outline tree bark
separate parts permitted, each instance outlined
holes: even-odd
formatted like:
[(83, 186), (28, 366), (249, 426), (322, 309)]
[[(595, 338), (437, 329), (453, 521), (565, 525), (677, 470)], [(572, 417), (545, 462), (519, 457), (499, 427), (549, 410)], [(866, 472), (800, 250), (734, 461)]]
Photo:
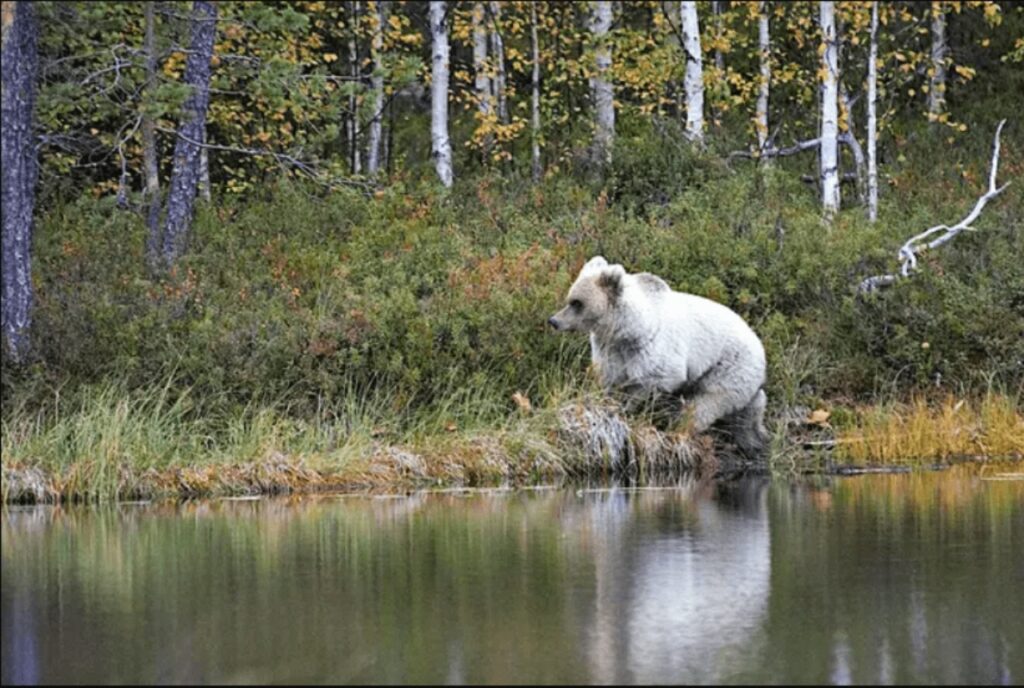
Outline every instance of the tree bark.
[(486, 10), (483, 2), (478, 2), (473, 5), (472, 12), (473, 61), (475, 79), (474, 83), (478, 109), (482, 121), (486, 121), (491, 110), (492, 87), (487, 65), (488, 51), (488, 34), (485, 21), (486, 15)]
[(354, 0), (349, 4), (351, 21), (350, 32), (348, 44), (350, 73), (352, 79), (353, 89), (349, 96), (349, 112), (347, 136), (350, 156), (350, 168), (353, 174), (357, 175), (361, 173), (361, 153), (359, 145), (359, 106), (358, 95), (355, 87), (360, 76), (360, 70), (357, 41), (359, 4), (358, 0)]
[(612, 24), (612, 3), (607, 0), (598, 0), (593, 3), (593, 8), (589, 18), (589, 26), (595, 46), (595, 61), (596, 75), (590, 80), (595, 109), (595, 135), (593, 145), (594, 159), (603, 165), (611, 161), (612, 149), (614, 142), (615, 130), (614, 87), (609, 74), (612, 63), (612, 55), (607, 36)]
[(703, 112), (704, 100), (703, 73), (699, 24), (696, 3), (692, 0), (685, 0), (680, 3), (680, 14), (683, 38), (683, 46), (686, 57), (684, 84), (686, 107), (686, 127), (687, 137), (696, 144), (701, 145), (704, 140), (704, 116)]
[[(761, 0), (759, 10), (759, 44), (760, 78), (759, 91), (756, 108), (756, 119), (755, 126), (757, 131), (758, 147), (759, 151), (763, 151), (766, 146), (769, 132), (768, 117), (769, 94), (771, 73), (770, 60), (770, 42), (769, 9), (767, 0)], [(766, 158), (762, 160), (766, 163), (770, 159)]]
[[(147, 217), (147, 257), (151, 266), (156, 266), (160, 243), (160, 230), (159, 221), (160, 205), (159, 160), (157, 148), (157, 137), (154, 118), (143, 110), (141, 130), (145, 184), (143, 196)], [(155, 2), (146, 2), (144, 6), (145, 20), (145, 35), (144, 42), (146, 81), (144, 98), (151, 106), (153, 95), (157, 85), (157, 58), (155, 32)]]
[(165, 265), (170, 268), (184, 251), (192, 219), (200, 170), (201, 143), (205, 142), (206, 116), (209, 100), (210, 71), (216, 32), (217, 9), (214, 2), (195, 0), (190, 21), (190, 47), (185, 68), (184, 81), (193, 90), (184, 105), (176, 142), (169, 190), (167, 198), (167, 215), (163, 239), (162, 254)]
[(714, 54), (714, 63), (719, 75), (724, 75), (725, 70), (724, 55), (719, 44), (722, 38), (724, 32), (722, 11), (723, 11), (721, 0), (712, 0), (711, 5), (712, 13), (714, 20), (716, 43)]
[(431, 0), (429, 7), (429, 15), (432, 45), (431, 120), (431, 130), (432, 152), (438, 176), (445, 187), (451, 187), (453, 182), (452, 153), (448, 129), (449, 61), (449, 41), (445, 21), (447, 2), (436, 0)]
[(838, 170), (838, 78), (837, 42), (834, 9), (834, 3), (830, 0), (822, 0), (819, 4), (819, 21), (822, 33), (823, 46), (821, 68), (822, 76), (821, 99), (821, 122), (820, 169), (823, 211), (829, 220), (840, 209), (840, 182)]
[(869, 221), (874, 223), (877, 219), (878, 205), (878, 176), (876, 151), (877, 139), (877, 56), (878, 42), (877, 38), (878, 22), (878, 2), (872, 2), (872, 11), (868, 65), (867, 88), (867, 208)]
[(498, 118), (502, 123), (507, 124), (509, 120), (507, 104), (507, 92), (504, 43), (500, 28), (501, 7), (499, 2), (491, 1), (490, 8), (492, 29), (490, 34), (492, 52), (494, 56), (496, 75), (492, 85), (494, 89)]
[(33, 303), (33, 288), (31, 274), (31, 251), (36, 182), (38, 174), (37, 150), (33, 128), (33, 112), (36, 93), (38, 24), (32, 2), (3, 2), (2, 14), (2, 127), (0, 131), (2, 168), (2, 305), (2, 327), (5, 345), (13, 362), (23, 361), (29, 350), (29, 336)]
[(540, 130), (541, 126), (540, 113), (540, 58), (538, 34), (538, 24), (536, 4), (531, 2), (531, 41), (532, 63), (532, 76), (531, 85), (532, 89), (531, 118), (532, 139), (531, 144), (531, 162), (532, 178), (535, 183), (540, 181), (543, 172), (540, 151)]
[[(211, 191), (209, 171), (209, 149), (203, 146), (200, 150), (198, 190), (199, 197), (203, 199), (207, 203), (211, 201)], [(205, 137), (203, 143), (206, 143)]]
[(483, 157), (486, 162), (493, 143), (493, 136), (490, 130), (490, 121), (494, 97), (491, 79), (488, 69), (488, 45), (489, 39), (486, 24), (487, 11), (483, 2), (478, 2), (473, 4), (472, 13), (473, 62), (475, 79), (474, 86), (480, 125), (488, 131), (483, 142)]
[(928, 102), (929, 110), (929, 118), (933, 121), (945, 111), (945, 95), (947, 75), (946, 66), (946, 56), (948, 52), (948, 47), (946, 37), (946, 21), (943, 3), (934, 0), (931, 4), (931, 33), (932, 37), (931, 56), (931, 71)]
[(367, 156), (367, 171), (370, 176), (375, 175), (379, 172), (381, 155), (383, 110), (385, 105), (383, 62), (384, 42), (384, 32), (387, 19), (387, 3), (382, 0), (376, 0), (374, 26), (371, 48), (373, 64), (373, 74), (371, 80), (371, 89), (373, 97), (373, 115), (370, 123)]

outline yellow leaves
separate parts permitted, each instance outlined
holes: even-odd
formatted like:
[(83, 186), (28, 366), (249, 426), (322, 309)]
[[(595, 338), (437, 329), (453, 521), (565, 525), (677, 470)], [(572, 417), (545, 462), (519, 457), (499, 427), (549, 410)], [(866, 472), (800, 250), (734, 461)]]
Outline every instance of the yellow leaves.
[(816, 425), (824, 427), (830, 427), (828, 421), (831, 415), (829, 411), (822, 409), (816, 409), (810, 413), (808, 417), (805, 421), (808, 425)]
[(970, 67), (963, 65), (954, 65), (954, 71), (966, 80), (972, 79), (976, 74), (976, 70)]
[(528, 414), (532, 411), (532, 405), (528, 396), (518, 390), (512, 395), (512, 399), (520, 412)]

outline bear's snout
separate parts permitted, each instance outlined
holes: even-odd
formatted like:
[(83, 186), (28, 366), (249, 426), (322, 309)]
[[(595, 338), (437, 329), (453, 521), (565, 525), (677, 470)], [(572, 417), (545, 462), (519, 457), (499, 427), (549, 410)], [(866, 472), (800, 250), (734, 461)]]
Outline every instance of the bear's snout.
[(553, 316), (548, 319), (548, 323), (553, 329), (557, 330), (561, 329), (560, 325), (554, 316)]

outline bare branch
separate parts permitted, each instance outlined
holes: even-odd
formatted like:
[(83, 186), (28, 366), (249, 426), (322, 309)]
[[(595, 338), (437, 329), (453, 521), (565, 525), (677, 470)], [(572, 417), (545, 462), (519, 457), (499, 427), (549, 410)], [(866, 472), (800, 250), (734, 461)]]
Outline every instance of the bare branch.
[(371, 189), (373, 185), (368, 182), (345, 178), (326, 178), (315, 165), (287, 154), (269, 150), (219, 145), (197, 141), (176, 130), (157, 126), (159, 131), (175, 135), (192, 144), (206, 149), (223, 151), (246, 155), (261, 157), (271, 157), (280, 163), (284, 163), (300, 171), (314, 181), (329, 188), (336, 188), (344, 186), (357, 188), (367, 191)]
[[(978, 200), (968, 215), (955, 225), (949, 226), (942, 224), (930, 228), (908, 239), (899, 250), (898, 255), (901, 265), (899, 274), (880, 275), (864, 279), (858, 286), (858, 293), (872, 292), (879, 287), (892, 285), (901, 277), (909, 277), (917, 267), (917, 259), (919, 252), (936, 248), (946, 243), (963, 231), (971, 229), (971, 225), (980, 215), (987, 203), (1005, 190), (1010, 182), (997, 187), (997, 176), (1000, 147), (1000, 134), (1007, 120), (1003, 119), (999, 124), (995, 134), (988, 189)], [(929, 237), (939, 232), (943, 232), (939, 237), (923, 243)]]

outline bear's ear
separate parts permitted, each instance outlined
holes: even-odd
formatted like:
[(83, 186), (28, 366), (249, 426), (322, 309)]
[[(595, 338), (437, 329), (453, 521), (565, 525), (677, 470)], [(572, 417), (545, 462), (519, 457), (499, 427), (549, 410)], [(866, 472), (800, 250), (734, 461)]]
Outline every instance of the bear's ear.
[(597, 280), (598, 286), (604, 290), (612, 306), (621, 297), (624, 286), (625, 270), (621, 265), (616, 264), (607, 267), (602, 270)]
[(608, 265), (607, 261), (601, 256), (595, 256), (588, 261), (583, 267), (580, 274), (585, 275), (595, 273)]

